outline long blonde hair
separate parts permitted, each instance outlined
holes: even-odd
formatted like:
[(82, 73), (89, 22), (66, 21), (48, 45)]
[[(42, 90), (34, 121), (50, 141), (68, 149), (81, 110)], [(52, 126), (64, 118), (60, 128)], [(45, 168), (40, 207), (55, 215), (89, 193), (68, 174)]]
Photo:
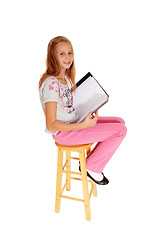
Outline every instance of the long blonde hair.
[[(67, 38), (62, 36), (59, 36), (54, 38), (49, 42), (47, 50), (46, 68), (46, 69), (45, 73), (43, 73), (40, 79), (39, 84), (39, 88), (40, 88), (45, 79), (50, 76), (54, 76), (55, 77), (59, 75), (60, 73), (60, 69), (58, 61), (56, 56), (55, 49), (57, 44), (61, 42), (67, 42), (71, 44), (72, 49), (73, 49), (72, 44)], [(72, 89), (74, 89), (76, 88), (75, 79), (75, 75), (76, 73), (74, 59), (73, 62), (69, 69), (66, 69), (66, 76), (71, 80), (70, 83), (72, 85)]]

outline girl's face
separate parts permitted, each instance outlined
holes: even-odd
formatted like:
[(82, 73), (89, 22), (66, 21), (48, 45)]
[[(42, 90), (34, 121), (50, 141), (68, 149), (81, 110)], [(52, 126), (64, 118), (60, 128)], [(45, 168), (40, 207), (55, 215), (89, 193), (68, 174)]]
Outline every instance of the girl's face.
[(56, 45), (56, 54), (61, 70), (64, 70), (69, 69), (73, 61), (74, 57), (73, 50), (71, 44), (68, 42), (61, 42)]

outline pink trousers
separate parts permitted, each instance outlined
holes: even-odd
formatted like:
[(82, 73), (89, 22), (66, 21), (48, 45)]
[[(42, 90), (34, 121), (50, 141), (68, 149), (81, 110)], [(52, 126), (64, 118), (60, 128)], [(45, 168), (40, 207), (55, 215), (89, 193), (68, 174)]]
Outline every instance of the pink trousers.
[(127, 131), (124, 120), (118, 117), (98, 117), (98, 119), (97, 124), (93, 127), (91, 127), (84, 129), (69, 131), (61, 131), (55, 136), (53, 136), (54, 140), (58, 143), (62, 145), (67, 145), (67, 146), (84, 144), (93, 143), (97, 143), (93, 150), (91, 152), (87, 157), (86, 165), (87, 169), (92, 171), (94, 172), (101, 173), (103, 170), (105, 166), (117, 149), (121, 143), (125, 136)]

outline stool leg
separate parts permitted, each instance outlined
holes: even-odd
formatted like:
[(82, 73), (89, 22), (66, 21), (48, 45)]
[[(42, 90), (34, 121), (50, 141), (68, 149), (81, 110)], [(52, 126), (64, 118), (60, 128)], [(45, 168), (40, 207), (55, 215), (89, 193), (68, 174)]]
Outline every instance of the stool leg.
[(67, 163), (66, 167), (66, 171), (68, 171), (66, 174), (66, 190), (69, 191), (70, 191), (71, 187), (71, 181), (70, 183), (71, 178), (70, 180), (71, 173), (70, 175), (71, 167), (71, 152), (70, 151), (66, 151), (66, 159)]
[[(96, 198), (97, 194), (97, 190), (95, 182), (92, 180), (91, 179), (91, 184), (93, 187), (93, 196), (95, 196)], [(91, 147), (90, 147), (86, 149), (86, 154), (88, 155), (90, 153), (91, 149)]]
[(83, 192), (84, 202), (85, 210), (86, 220), (91, 220), (90, 202), (89, 195), (88, 186), (87, 177), (86, 166), (85, 155), (84, 150), (80, 150), (79, 152), (80, 162), (81, 170), (82, 182)]
[(88, 155), (90, 153), (91, 149), (91, 147), (90, 147), (86, 149), (86, 154)]
[(56, 187), (56, 195), (55, 208), (55, 212), (59, 213), (60, 209), (61, 196), (62, 180), (62, 174), (63, 158), (63, 150), (59, 148), (58, 149), (58, 153), (57, 168), (57, 172)]
[(91, 179), (91, 184), (93, 187), (93, 196), (96, 197), (97, 197), (97, 192), (96, 183), (92, 180)]

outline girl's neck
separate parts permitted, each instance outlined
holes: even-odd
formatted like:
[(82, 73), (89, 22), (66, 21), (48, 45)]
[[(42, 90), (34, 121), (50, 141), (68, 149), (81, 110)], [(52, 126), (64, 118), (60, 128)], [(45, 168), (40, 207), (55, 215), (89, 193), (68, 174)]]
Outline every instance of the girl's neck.
[(65, 71), (63, 72), (61, 72), (57, 77), (57, 78), (61, 83), (66, 85), (67, 83), (66, 79), (66, 75)]
[(66, 75), (65, 68), (64, 71), (63, 69), (57, 77), (64, 80)]
[(65, 80), (63, 79), (65, 79), (65, 75), (62, 75), (60, 74), (56, 77), (59, 79)]

